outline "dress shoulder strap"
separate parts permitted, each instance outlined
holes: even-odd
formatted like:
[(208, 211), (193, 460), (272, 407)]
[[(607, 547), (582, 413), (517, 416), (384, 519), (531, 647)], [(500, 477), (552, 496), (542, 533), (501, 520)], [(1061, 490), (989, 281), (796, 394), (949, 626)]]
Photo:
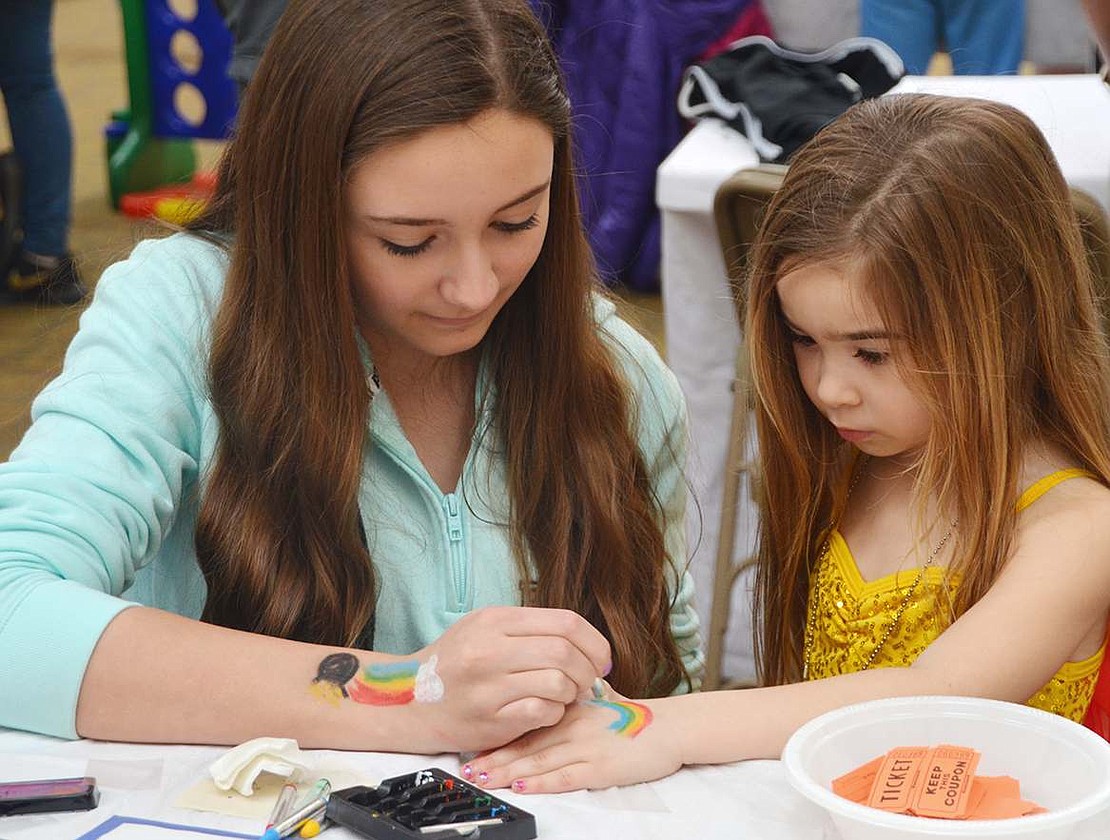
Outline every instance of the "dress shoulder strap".
[(1084, 477), (1097, 479), (1096, 475), (1089, 471), (1081, 468), (1069, 468), (1056, 471), (1041, 478), (1025, 489), (1019, 498), (1016, 506), (1018, 512), (1025, 510), (1047, 492), (1062, 482), (1075, 478)]

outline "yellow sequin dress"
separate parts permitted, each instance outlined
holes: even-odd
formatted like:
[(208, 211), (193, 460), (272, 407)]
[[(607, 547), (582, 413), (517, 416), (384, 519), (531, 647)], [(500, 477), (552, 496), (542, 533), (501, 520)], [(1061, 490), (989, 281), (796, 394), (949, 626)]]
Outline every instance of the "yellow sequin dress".
[[(892, 619), (921, 570), (903, 570), (872, 581), (864, 581), (846, 542), (837, 529), (829, 537), (828, 552), (815, 574), (810, 588), (807, 623), (813, 630), (809, 653), (808, 679), (817, 679), (861, 670), (889, 628)], [(898, 624), (875, 657), (871, 667), (909, 666), (947, 627), (948, 606), (959, 579), (946, 580), (945, 568), (927, 567)], [(1088, 708), (1106, 649), (1106, 641), (1095, 654), (1080, 662), (1066, 662), (1045, 686), (1026, 702), (1030, 705), (1081, 722)], [(1018, 512), (1025, 509), (1051, 488), (1068, 479), (1091, 474), (1078, 468), (1055, 472), (1028, 487), (1017, 503)]]

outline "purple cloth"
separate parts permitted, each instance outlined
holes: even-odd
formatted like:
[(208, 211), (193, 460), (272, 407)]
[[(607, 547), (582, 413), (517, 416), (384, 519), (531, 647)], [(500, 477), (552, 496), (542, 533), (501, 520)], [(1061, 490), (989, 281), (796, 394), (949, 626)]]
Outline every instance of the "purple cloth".
[(589, 237), (605, 280), (641, 290), (657, 290), (660, 255), (660, 225), (654, 199), (656, 169), (686, 131), (675, 104), (683, 70), (736, 21), (756, 0), (530, 0), (553, 40), (565, 75), (574, 111), (575, 139), (583, 175), (582, 206)]

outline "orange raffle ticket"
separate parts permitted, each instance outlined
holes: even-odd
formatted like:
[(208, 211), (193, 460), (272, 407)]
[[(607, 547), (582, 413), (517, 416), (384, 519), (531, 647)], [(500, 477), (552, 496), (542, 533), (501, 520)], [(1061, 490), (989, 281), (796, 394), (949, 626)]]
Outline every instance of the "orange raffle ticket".
[(918, 783), (929, 751), (927, 747), (901, 747), (890, 750), (883, 759), (871, 789), (867, 803), (870, 807), (899, 813), (908, 810), (919, 787)]
[(942, 745), (930, 750), (924, 762), (921, 779), (914, 792), (914, 797), (909, 809), (916, 815), (947, 819), (962, 819), (967, 817), (972, 783), (980, 754), (971, 748)]
[(1044, 808), (1022, 798), (1018, 781), (1008, 776), (997, 777), (977, 775), (980, 753), (972, 748), (946, 744), (932, 747), (897, 747), (832, 781), (831, 786), (835, 793), (856, 803), (895, 813), (934, 818), (964, 820), (1003, 819), (1045, 812)]

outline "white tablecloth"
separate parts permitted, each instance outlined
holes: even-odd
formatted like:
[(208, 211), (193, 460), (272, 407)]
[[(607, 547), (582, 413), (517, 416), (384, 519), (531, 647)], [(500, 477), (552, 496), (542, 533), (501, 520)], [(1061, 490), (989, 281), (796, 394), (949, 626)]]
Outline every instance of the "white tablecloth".
[[(741, 135), (716, 120), (699, 123), (658, 168), (656, 199), (662, 213), (662, 288), (668, 361), (678, 377), (688, 401), (692, 443), (689, 478), (696, 505), (690, 509), (690, 545), (695, 548), (691, 569), (698, 591), (700, 614), (708, 618), (720, 512), (722, 472), (726, 453), (731, 403), (730, 389), (739, 334), (712, 214), (713, 197), (720, 184), (736, 171), (759, 163), (754, 151)], [(905, 77), (893, 92), (922, 91), (993, 99), (1013, 105), (1029, 115), (1044, 132), (1069, 183), (1086, 190), (1110, 209), (1110, 91), (1093, 75), (1072, 76), (958, 77)], [(751, 650), (749, 594), (742, 584), (734, 595), (731, 630), (726, 648), (725, 674), (748, 678), (755, 674)], [(742, 499), (738, 522), (736, 557), (747, 555), (753, 546), (756, 520), (750, 499)]]
[[(500, 791), (495, 794), (534, 814), (542, 840), (678, 840), (685, 837), (701, 840), (835, 840), (837, 833), (827, 823), (824, 813), (795, 793), (786, 780), (779, 761), (753, 761), (731, 765), (689, 768), (656, 783), (602, 791), (528, 797)], [(4, 840), (73, 840), (115, 815), (260, 835), (263, 831), (260, 822), (208, 812), (183, 809), (173, 805), (183, 793), (208, 776), (207, 767), (224, 752), (224, 748), (120, 744), (86, 741), (68, 742), (0, 729), (0, 781), (95, 775), (101, 792), (100, 807), (90, 812), (0, 818), (0, 837)], [(309, 756), (328, 765), (348, 766), (366, 774), (368, 784), (375, 785), (384, 778), (434, 766), (458, 774), (458, 757), (307, 751)], [(335, 826), (321, 835), (326, 840), (357, 840), (358, 835)], [(163, 837), (152, 828), (150, 837)]]
[[(657, 782), (601, 791), (525, 796), (497, 790), (494, 794), (535, 815), (540, 840), (839, 840), (840, 836), (824, 812), (792, 790), (779, 761), (750, 761), (726, 765), (690, 767)], [(182, 795), (210, 778), (208, 766), (227, 751), (220, 747), (167, 746), (60, 740), (0, 729), (0, 781), (95, 776), (101, 795), (97, 809), (83, 812), (0, 817), (0, 840), (74, 840), (114, 817), (143, 819), (183, 826), (260, 836), (264, 821), (177, 806)], [(458, 775), (460, 765), (455, 755), (429, 756), (328, 751), (303, 751), (307, 765), (358, 776), (351, 784), (377, 785), (381, 780), (433, 766)], [(1104, 840), (1110, 836), (1110, 811), (1104, 811), (1085, 822), (1070, 840)], [(128, 840), (172, 840), (174, 834), (141, 824), (127, 826)], [(359, 840), (360, 835), (334, 825), (322, 835), (325, 840)], [(104, 837), (125, 836), (113, 831)]]
[[(608, 790), (554, 795), (523, 796), (497, 790), (494, 794), (535, 815), (540, 840), (799, 840), (837, 840), (840, 836), (823, 811), (796, 793), (788, 783), (778, 761), (750, 761), (730, 765), (691, 767), (658, 782)], [(209, 777), (208, 766), (225, 752), (225, 748), (126, 744), (85, 741), (69, 742), (0, 729), (0, 781), (95, 775), (101, 795), (97, 809), (86, 812), (0, 817), (0, 840), (74, 840), (116, 816), (259, 836), (264, 822), (175, 806), (181, 795)], [(433, 766), (458, 774), (457, 756), (417, 756), (396, 754), (304, 751), (310, 766), (346, 769), (364, 776), (355, 783), (375, 785), (383, 779)], [(1109, 810), (1090, 819), (1071, 840), (1103, 840), (1110, 835)], [(170, 840), (163, 829), (131, 825), (126, 836), (134, 840)], [(359, 840), (360, 835), (333, 825), (322, 835), (325, 840)], [(108, 832), (106, 840), (123, 833)]]

